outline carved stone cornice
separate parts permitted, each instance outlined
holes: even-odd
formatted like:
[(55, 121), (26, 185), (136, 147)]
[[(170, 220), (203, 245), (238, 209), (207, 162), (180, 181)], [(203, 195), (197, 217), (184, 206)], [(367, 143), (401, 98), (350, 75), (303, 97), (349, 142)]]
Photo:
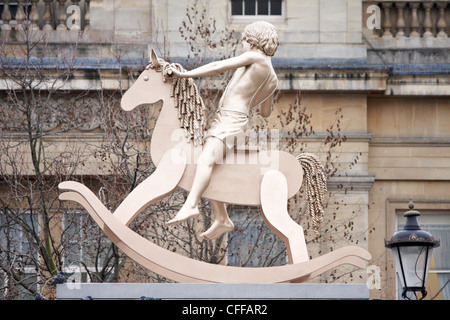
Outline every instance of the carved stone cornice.
[(379, 137), (377, 138), (373, 138), (370, 142), (370, 147), (450, 147), (450, 139), (443, 137), (428, 137), (424, 138), (420, 137)]
[(361, 191), (368, 192), (371, 188), (375, 180), (375, 176), (373, 175), (361, 176), (337, 176), (328, 178), (327, 182), (327, 186), (328, 190), (333, 191), (344, 191), (348, 192)]

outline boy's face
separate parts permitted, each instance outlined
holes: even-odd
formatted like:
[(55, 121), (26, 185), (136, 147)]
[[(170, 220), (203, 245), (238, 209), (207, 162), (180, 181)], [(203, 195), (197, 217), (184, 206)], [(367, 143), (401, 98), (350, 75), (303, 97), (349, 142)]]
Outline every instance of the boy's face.
[(242, 44), (243, 52), (247, 52), (250, 51), (251, 47), (251, 45), (244, 39), (242, 39)]

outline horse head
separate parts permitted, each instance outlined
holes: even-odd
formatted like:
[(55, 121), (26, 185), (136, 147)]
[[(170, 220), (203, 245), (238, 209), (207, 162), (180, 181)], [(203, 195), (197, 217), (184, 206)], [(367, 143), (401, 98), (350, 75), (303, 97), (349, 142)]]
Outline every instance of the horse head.
[(126, 91), (121, 100), (121, 106), (123, 110), (130, 111), (139, 106), (147, 104), (152, 104), (162, 99), (170, 94), (170, 88), (171, 82), (164, 82), (163, 79), (161, 61), (157, 56), (154, 50), (152, 48), (151, 55), (151, 61), (130, 88)]

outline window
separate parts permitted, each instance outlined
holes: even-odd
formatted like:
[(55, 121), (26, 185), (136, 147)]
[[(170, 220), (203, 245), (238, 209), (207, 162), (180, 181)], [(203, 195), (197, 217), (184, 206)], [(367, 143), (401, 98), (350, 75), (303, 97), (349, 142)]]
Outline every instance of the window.
[[(77, 265), (82, 271), (85, 265), (88, 269), (94, 271), (102, 268), (108, 255), (108, 251), (112, 243), (105, 236), (97, 225), (86, 212), (81, 212), (69, 211), (64, 214), (64, 266), (70, 274)], [(81, 274), (82, 278), (85, 276)]]
[(9, 299), (18, 300), (34, 300), (34, 295), (27, 290), (27, 287), (34, 291), (37, 292), (39, 288), (38, 281), (39, 279), (36, 273), (32, 269), (31, 271), (18, 274), (19, 279), (12, 280), (17, 284), (10, 284), (10, 276), (6, 273), (0, 270), (0, 300), (5, 298)]
[(0, 297), (11, 297), (18, 300), (33, 299), (34, 297), (26, 288), (30, 288), (34, 291), (38, 291), (38, 276), (36, 272), (36, 266), (39, 262), (38, 246), (35, 238), (33, 234), (39, 235), (38, 215), (26, 212), (24, 213), (18, 213), (12, 218), (0, 213), (0, 260), (5, 271), (0, 271)]
[(282, 0), (231, 0), (231, 15), (234, 16), (282, 16)]
[(15, 293), (14, 291), (15, 300), (32, 300), (34, 299), (34, 295), (29, 292), (26, 288), (30, 288), (34, 291), (38, 291), (38, 277), (36, 273), (34, 272), (28, 272), (26, 273), (21, 274), (21, 278), (20, 282), (24, 285), (19, 285), (14, 288)]
[[(5, 249), (0, 251), (0, 258), (4, 261), (12, 261), (13, 265), (18, 265), (28, 268), (32, 268), (39, 261), (36, 239), (32, 236), (31, 232), (39, 234), (39, 227), (36, 215), (28, 213), (23, 214), (18, 214), (15, 220), (7, 219), (5, 215), (0, 216), (0, 247)], [(25, 226), (29, 227), (29, 231), (24, 230)]]

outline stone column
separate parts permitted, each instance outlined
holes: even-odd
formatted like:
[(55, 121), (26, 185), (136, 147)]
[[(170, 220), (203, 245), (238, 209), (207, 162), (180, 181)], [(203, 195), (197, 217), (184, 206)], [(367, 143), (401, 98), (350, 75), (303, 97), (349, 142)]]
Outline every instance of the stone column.
[(388, 38), (392, 37), (391, 29), (392, 25), (390, 17), (390, 8), (392, 7), (392, 3), (390, 2), (383, 2), (382, 5), (384, 9), (384, 19), (382, 27), (383, 27), (383, 38)]
[(404, 17), (404, 10), (406, 3), (404, 2), (396, 2), (395, 5), (398, 11), (397, 24), (396, 26), (398, 30), (396, 36), (398, 38), (406, 37), (405, 36), (404, 30), (406, 25)]
[(58, 19), (59, 23), (56, 29), (59, 30), (67, 30), (66, 23), (66, 18), (67, 20), (66, 13), (65, 4), (66, 0), (57, 0), (58, 2)]
[(23, 7), (23, 0), (17, 0), (17, 9), (15, 19), (17, 23), (16, 28), (16, 30), (23, 30), (25, 26), (24, 24), (27, 23), (26, 18), (26, 16)]
[(433, 2), (423, 2), (423, 5), (425, 9), (425, 17), (423, 25), (424, 25), (424, 32), (423, 37), (432, 37), (433, 35), (431, 30), (432, 28), (431, 11), (432, 5), (433, 7)]
[(6, 31), (11, 30), (10, 21), (12, 17), (11, 18), (11, 14), (9, 6), (9, 0), (4, 0), (4, 8), (1, 17), (2, 21), (3, 19), (3, 24), (1, 28), (1, 30), (2, 30)]
[(437, 4), (439, 11), (439, 18), (437, 22), (438, 33), (437, 35), (438, 37), (447, 38), (447, 34), (445, 32), (446, 26), (445, 14), (445, 10), (447, 6), (447, 3), (445, 2), (438, 2)]
[(412, 12), (411, 19), (411, 32), (410, 37), (420, 37), (419, 30), (419, 23), (417, 11), (420, 4), (419, 2), (410, 2), (409, 4), (411, 8)]
[(37, 8), (37, 3), (40, 1), (38, 0), (32, 0), (30, 1), (32, 5), (29, 18), (30, 18), (31, 24), (31, 29), (34, 30), (39, 30), (39, 25), (38, 27), (39, 19), (39, 14)]
[(44, 0), (45, 4), (45, 8), (43, 17), (44, 23), (43, 30), (46, 31), (53, 30), (52, 22), (52, 18), (51, 9), (52, 0)]
[(84, 30), (89, 30), (90, 28), (90, 0), (85, 0), (85, 25)]

